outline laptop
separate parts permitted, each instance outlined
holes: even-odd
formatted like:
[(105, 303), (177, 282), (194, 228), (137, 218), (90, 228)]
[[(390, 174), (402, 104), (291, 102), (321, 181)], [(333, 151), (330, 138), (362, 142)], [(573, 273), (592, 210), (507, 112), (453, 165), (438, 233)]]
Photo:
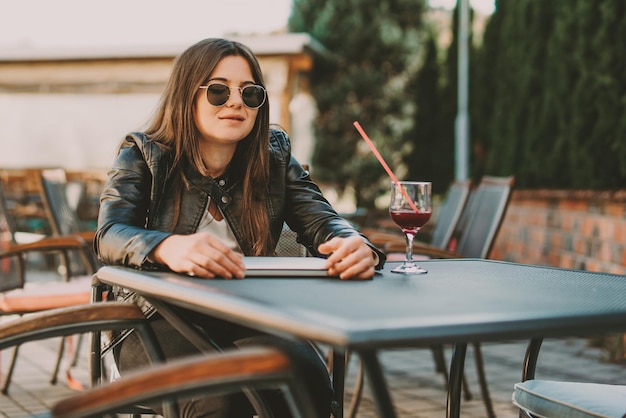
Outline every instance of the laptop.
[(246, 269), (245, 277), (329, 277), (328, 272), (325, 266), (326, 260), (318, 257), (281, 257), (259, 256), (247, 256), (243, 258)]

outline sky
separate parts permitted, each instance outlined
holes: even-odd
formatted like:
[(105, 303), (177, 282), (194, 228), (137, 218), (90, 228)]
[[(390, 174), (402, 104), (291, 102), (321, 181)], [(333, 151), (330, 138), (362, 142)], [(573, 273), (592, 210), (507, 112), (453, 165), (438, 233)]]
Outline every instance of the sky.
[[(162, 44), (191, 44), (206, 37), (224, 36), (230, 33), (266, 33), (284, 28), (290, 13), (291, 0), (109, 0), (101, 2), (86, 0), (0, 0), (0, 48), (11, 47), (25, 48), (120, 46), (126, 45), (135, 46)], [(493, 0), (469, 0), (476, 9), (489, 13), (493, 8)], [(457, 0), (430, 0), (432, 6), (452, 8)]]

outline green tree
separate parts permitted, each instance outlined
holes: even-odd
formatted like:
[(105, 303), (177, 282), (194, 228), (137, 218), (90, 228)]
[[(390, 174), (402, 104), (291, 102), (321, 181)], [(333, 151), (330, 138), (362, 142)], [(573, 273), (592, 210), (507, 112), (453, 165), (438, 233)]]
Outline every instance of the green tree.
[(407, 80), (417, 70), (420, 54), (420, 32), (424, 0), (294, 0), (288, 29), (294, 32), (308, 32), (330, 52), (328, 56), (316, 57), (310, 78), (312, 91), (318, 105), (318, 117), (316, 125), (316, 143), (312, 162), (318, 178), (323, 181), (331, 182), (343, 190), (348, 186), (353, 186), (356, 194), (356, 204), (361, 207), (373, 207), (376, 197), (389, 188), (389, 178), (354, 128), (353, 122), (358, 120), (399, 178), (406, 174), (402, 161), (404, 135), (413, 125), (414, 106), (405, 91)]
[(426, 40), (424, 51), (425, 57), (419, 71), (416, 76), (407, 86), (407, 93), (414, 100), (417, 111), (413, 128), (406, 135), (406, 142), (410, 147), (403, 157), (408, 170), (408, 178), (432, 181), (434, 193), (444, 193), (454, 177), (454, 143), (453, 130), (449, 129), (450, 115), (442, 113), (442, 86), (441, 65), (438, 58), (438, 51), (436, 43), (436, 33), (431, 33)]
[(473, 54), (471, 107), (472, 111), (472, 134), (477, 135), (485, 158), (478, 160), (480, 174), (515, 174), (517, 188), (615, 189), (623, 187), (626, 182), (626, 79), (624, 75), (626, 68), (626, 3), (613, 0), (498, 0), (495, 14), (490, 19), (486, 29), (483, 45)]

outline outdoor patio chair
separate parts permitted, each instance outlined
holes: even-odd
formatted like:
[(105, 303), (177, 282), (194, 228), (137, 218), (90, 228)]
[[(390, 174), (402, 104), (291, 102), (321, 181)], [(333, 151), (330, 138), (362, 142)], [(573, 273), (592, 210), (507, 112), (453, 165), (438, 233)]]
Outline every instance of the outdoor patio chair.
[[(133, 303), (117, 302), (95, 304), (83, 303), (72, 306), (47, 310), (6, 322), (0, 325), (0, 349), (11, 347), (17, 347), (24, 343), (56, 337), (61, 337), (61, 341), (75, 334), (93, 333), (98, 334), (105, 331), (132, 329), (139, 333), (145, 350), (152, 363), (164, 363), (164, 358), (152, 329), (140, 308)], [(99, 372), (97, 368), (90, 368), (91, 382), (101, 382), (93, 375)], [(166, 411), (175, 411), (175, 406), (168, 403), (163, 405)], [(120, 410), (116, 412), (135, 413), (137, 409)]]
[[(68, 189), (70, 185), (68, 182), (66, 173), (63, 168), (45, 168), (47, 169), (36, 170), (35, 174), (39, 183), (42, 205), (53, 235), (58, 236), (76, 235), (88, 242), (92, 244), (96, 231), (83, 229), (79, 218), (74, 207), (70, 203), (68, 197)], [(67, 268), (80, 268), (81, 264), (75, 253), (69, 253), (63, 261)], [(91, 263), (97, 267), (99, 264), (93, 252), (89, 255), (92, 258)], [(81, 188), (79, 195), (83, 192)]]
[[(471, 180), (459, 180), (453, 182), (448, 189), (444, 200), (438, 211), (435, 224), (433, 228), (430, 242), (428, 243), (429, 247), (444, 249), (447, 248), (455, 228), (466, 204), (471, 191)], [(397, 228), (397, 233), (382, 231), (372, 228), (367, 228), (360, 231), (365, 234), (372, 243), (382, 249), (389, 245), (390, 242), (396, 242), (399, 240), (405, 245), (404, 237), (399, 228)], [(413, 249), (418, 250), (423, 243), (416, 241)], [(391, 225), (395, 228), (395, 224)]]
[[(432, 258), (488, 258), (506, 213), (510, 200), (514, 184), (514, 176), (502, 177), (484, 176), (469, 197), (466, 205), (461, 213), (448, 242), (445, 247), (438, 247), (417, 243), (414, 247), (414, 254), (418, 254)], [(404, 240), (397, 239), (387, 242), (384, 248), (387, 253), (404, 253), (406, 244)]]
[(535, 379), (536, 366), (543, 338), (535, 338), (530, 341), (525, 355), (522, 382), (515, 384), (512, 401), (520, 410), (520, 418), (550, 418), (571, 417), (622, 418), (626, 416), (626, 385), (616, 385), (587, 382), (576, 382), (545, 380)]
[[(1, 186), (0, 189), (0, 315), (4, 316), (29, 314), (54, 308), (70, 306), (90, 302), (90, 275), (94, 273), (95, 269), (90, 260), (91, 245), (79, 237), (47, 237), (25, 244), (17, 244), (14, 238), (15, 229), (13, 220), (9, 215)], [(27, 267), (27, 256), (34, 253), (45, 254), (65, 254), (69, 251), (75, 251), (83, 262), (88, 275), (75, 278), (69, 281), (51, 280), (41, 281), (29, 280), (31, 271)], [(12, 375), (18, 355), (19, 344), (14, 347), (12, 359), (8, 368), (1, 391), (5, 395), (8, 391)], [(62, 340), (56, 365), (51, 378), (51, 383), (55, 384), (64, 350), (64, 344)], [(73, 276), (72, 272), (68, 271), (69, 276)]]

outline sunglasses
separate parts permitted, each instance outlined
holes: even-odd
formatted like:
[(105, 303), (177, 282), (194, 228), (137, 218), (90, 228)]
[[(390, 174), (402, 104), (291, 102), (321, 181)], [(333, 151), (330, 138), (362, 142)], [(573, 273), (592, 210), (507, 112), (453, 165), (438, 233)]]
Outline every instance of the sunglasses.
[(227, 85), (220, 83), (212, 83), (207, 85), (201, 86), (198, 88), (206, 90), (206, 96), (209, 103), (214, 106), (222, 106), (229, 100), (231, 89), (235, 89), (239, 90), (243, 103), (247, 107), (251, 109), (258, 109), (266, 102), (266, 91), (264, 87), (259, 85), (249, 85), (242, 87), (230, 87)]

